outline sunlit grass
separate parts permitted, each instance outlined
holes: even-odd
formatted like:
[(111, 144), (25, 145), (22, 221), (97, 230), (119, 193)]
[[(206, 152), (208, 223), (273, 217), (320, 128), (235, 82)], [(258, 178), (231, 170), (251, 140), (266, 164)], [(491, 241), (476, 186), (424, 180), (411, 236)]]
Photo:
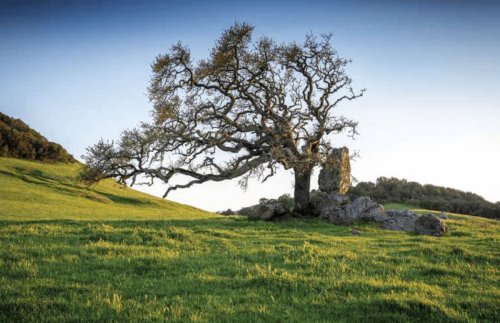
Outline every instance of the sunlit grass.
[[(382, 230), (373, 225), (335, 226), (319, 220), (287, 220), (273, 223), (253, 221), (237, 216), (223, 217), (153, 198), (137, 192), (123, 189), (110, 182), (91, 188), (82, 187), (71, 179), (77, 166), (40, 164), (0, 158), (0, 321), (219, 321), (223, 322), (286, 321), (308, 322), (317, 321), (363, 321), (386, 322), (404, 321), (445, 322), (498, 321), (500, 304), (499, 275), (499, 249), (500, 226), (497, 221), (454, 214), (446, 221), (450, 229), (449, 235), (439, 238)], [(353, 226), (361, 231), (360, 235), (351, 235)]]
[(192, 207), (164, 200), (130, 189), (126, 189), (109, 179), (93, 186), (89, 187), (75, 180), (81, 164), (52, 164), (5, 158), (0, 158), (0, 204), (1, 220), (49, 220), (57, 219), (90, 220), (150, 219), (173, 218), (186, 219), (213, 215)]

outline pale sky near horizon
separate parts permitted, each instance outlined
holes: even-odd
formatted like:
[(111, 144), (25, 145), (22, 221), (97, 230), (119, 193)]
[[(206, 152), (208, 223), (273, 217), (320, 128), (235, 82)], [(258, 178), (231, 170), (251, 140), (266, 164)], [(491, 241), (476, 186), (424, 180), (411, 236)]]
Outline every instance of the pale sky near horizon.
[[(342, 56), (354, 59), (348, 70), (357, 88), (368, 88), (364, 98), (343, 105), (338, 112), (358, 121), (361, 135), (354, 141), (341, 137), (335, 143), (359, 151), (361, 157), (353, 163), (353, 175), (360, 181), (373, 181), (379, 176), (395, 177), (474, 192), (493, 202), (500, 201), (500, 21), (500, 1), (233, 1), (124, 1), (119, 3), (112, 1), (0, 1), (0, 111), (24, 121), (51, 140), (61, 144), (77, 158), (101, 138), (117, 139), (121, 131), (148, 120), (151, 107), (146, 95), (152, 60), (179, 40), (190, 47), (196, 59), (204, 58), (223, 30), (237, 21), (255, 24), (255, 37), (266, 35), (280, 41), (302, 40), (306, 33), (334, 33), (333, 45)], [(247, 191), (242, 191), (234, 182), (208, 183), (173, 192), (170, 199), (213, 211), (253, 204), (261, 197), (273, 197), (292, 192), (293, 175), (283, 171), (263, 185), (252, 181)], [(165, 189), (159, 185), (151, 188), (137, 188), (158, 195)], [(318, 187), (314, 178), (311, 186)]]

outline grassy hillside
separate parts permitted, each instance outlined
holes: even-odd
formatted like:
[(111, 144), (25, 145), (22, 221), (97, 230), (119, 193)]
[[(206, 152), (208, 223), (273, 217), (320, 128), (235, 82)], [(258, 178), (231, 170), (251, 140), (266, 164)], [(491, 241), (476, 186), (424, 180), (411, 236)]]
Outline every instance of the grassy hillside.
[(334, 226), (318, 220), (289, 220), (272, 223), (250, 221), (241, 217), (222, 217), (118, 187), (109, 181), (89, 189), (72, 180), (78, 165), (51, 165), (0, 158), (0, 321), (175, 321), (268, 322), (363, 321), (384, 322), (410, 321), (431, 322), (498, 322), (500, 317), (499, 252), (500, 225), (498, 221), (452, 214), (447, 222), (451, 233), (439, 238), (382, 230), (372, 225), (362, 224), (354, 226), (363, 232), (359, 235), (351, 235), (352, 227)]
[(172, 218), (183, 219), (207, 216), (211, 214), (195, 208), (151, 196), (119, 185), (110, 179), (93, 186), (89, 187), (75, 180), (81, 165), (77, 163), (69, 164), (61, 163), (53, 164), (7, 158), (0, 158), (0, 220), (53, 220), (57, 219), (80, 220), (111, 220), (128, 219), (132, 220)]

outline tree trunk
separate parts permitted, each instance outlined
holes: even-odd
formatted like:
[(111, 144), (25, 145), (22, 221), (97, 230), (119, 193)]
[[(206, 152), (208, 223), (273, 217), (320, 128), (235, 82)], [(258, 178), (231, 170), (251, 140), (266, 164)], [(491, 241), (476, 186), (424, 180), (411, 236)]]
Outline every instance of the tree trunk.
[(304, 170), (294, 169), (295, 178), (294, 201), (295, 201), (294, 212), (303, 215), (307, 215), (307, 211), (309, 202), (310, 184), (310, 180), (312, 169), (308, 169)]

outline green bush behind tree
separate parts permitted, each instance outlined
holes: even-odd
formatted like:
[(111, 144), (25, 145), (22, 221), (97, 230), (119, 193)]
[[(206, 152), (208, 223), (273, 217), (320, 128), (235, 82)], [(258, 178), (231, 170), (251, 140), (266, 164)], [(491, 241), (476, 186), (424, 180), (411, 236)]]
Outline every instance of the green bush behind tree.
[(379, 177), (375, 183), (371, 182), (360, 182), (350, 188), (349, 193), (350, 197), (367, 196), (375, 200), (380, 204), (393, 203), (402, 203), (409, 204), (427, 209), (438, 210), (455, 213), (468, 214), (490, 218), (500, 219), (500, 202), (494, 203), (488, 201), (476, 194), (470, 192), (466, 192), (451, 188), (419, 183), (396, 178)]
[(48, 162), (60, 162), (69, 163), (76, 162), (75, 158), (70, 154), (60, 145), (49, 141), (39, 133), (31, 128), (25, 123), (19, 119), (12, 118), (0, 112), (0, 157), (7, 157)]

